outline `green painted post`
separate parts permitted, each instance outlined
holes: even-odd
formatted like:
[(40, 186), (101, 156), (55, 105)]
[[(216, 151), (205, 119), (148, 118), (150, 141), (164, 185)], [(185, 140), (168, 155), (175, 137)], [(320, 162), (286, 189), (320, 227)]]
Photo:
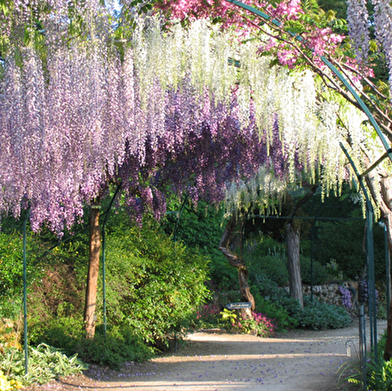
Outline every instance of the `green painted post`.
[(390, 275), (391, 271), (390, 264), (390, 253), (389, 249), (387, 231), (387, 227), (385, 223), (384, 225), (385, 239), (385, 250), (386, 270), (386, 286), (387, 306), (387, 320), (389, 317), (389, 310), (391, 295), (391, 286)]
[(27, 250), (26, 246), (27, 238), (26, 229), (27, 221), (29, 217), (30, 213), (30, 209), (27, 210), (26, 216), (23, 223), (23, 298), (24, 320), (24, 339), (25, 369), (25, 374), (28, 375), (28, 340), (27, 317), (27, 266), (26, 261), (27, 255), (26, 257)]
[(375, 286), (374, 254), (373, 233), (373, 209), (369, 201), (367, 204), (367, 227), (366, 231), (367, 251), (367, 259), (368, 281), (368, 306), (370, 322), (370, 329), (371, 347), (375, 354), (376, 362), (378, 358), (377, 355), (377, 322), (376, 309)]
[(323, 208), (322, 205), (320, 205), (312, 225), (311, 232), (311, 301), (313, 304), (313, 273), (314, 253), (314, 236), (316, 225), (316, 223), (318, 219), (322, 209)]
[(106, 337), (107, 327), (107, 321), (106, 300), (106, 263), (105, 265), (106, 257), (105, 253), (106, 245), (106, 226), (111, 209), (114, 201), (121, 187), (121, 183), (117, 188), (109, 204), (103, 224), (102, 229), (102, 267), (103, 289), (103, 321), (104, 337)]
[[(366, 240), (367, 269), (368, 281), (368, 302), (370, 323), (371, 339), (371, 345), (377, 355), (377, 320), (375, 314), (375, 298), (374, 275), (374, 259), (373, 236), (373, 209), (361, 176), (357, 170), (353, 161), (342, 143), (340, 145), (355, 173), (366, 200), (366, 217), (367, 221)], [(364, 355), (362, 358), (362, 374), (364, 379), (366, 379), (366, 343), (364, 318), (363, 309), (363, 303), (360, 310), (359, 334), (361, 343), (365, 346), (361, 346), (361, 352), (363, 349)]]

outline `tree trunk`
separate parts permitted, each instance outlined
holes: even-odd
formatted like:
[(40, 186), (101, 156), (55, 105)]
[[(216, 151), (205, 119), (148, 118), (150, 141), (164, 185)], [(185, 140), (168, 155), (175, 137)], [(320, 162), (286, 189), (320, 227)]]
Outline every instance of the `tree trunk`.
[(251, 308), (253, 312), (255, 309), (255, 301), (253, 296), (250, 292), (250, 289), (248, 283), (248, 272), (245, 261), (242, 257), (234, 253), (229, 249), (229, 245), (235, 231), (237, 224), (237, 220), (234, 214), (227, 224), (221, 240), (219, 248), (228, 260), (230, 264), (238, 269), (240, 292), (243, 300), (251, 303)]
[(303, 309), (303, 302), (302, 283), (300, 265), (300, 225), (298, 220), (292, 220), (303, 204), (304, 204), (314, 195), (319, 185), (313, 185), (310, 191), (301, 199), (296, 203), (291, 212), (285, 227), (286, 234), (287, 252), (288, 261), (289, 281), (290, 294), (294, 299), (298, 300)]
[(300, 242), (300, 235), (299, 226), (293, 221), (286, 225), (286, 232), (287, 252), (288, 260), (289, 282), (290, 294), (294, 299), (298, 300), (303, 309), (303, 299), (302, 286), (300, 264), (299, 248)]
[(97, 202), (97, 204), (91, 206), (90, 215), (90, 242), (89, 263), (86, 292), (84, 320), (86, 333), (87, 338), (93, 338), (95, 333), (95, 314), (97, 291), (97, 287), (99, 271), (100, 252), (101, 242), (101, 235), (99, 223), (99, 218), (100, 210)]

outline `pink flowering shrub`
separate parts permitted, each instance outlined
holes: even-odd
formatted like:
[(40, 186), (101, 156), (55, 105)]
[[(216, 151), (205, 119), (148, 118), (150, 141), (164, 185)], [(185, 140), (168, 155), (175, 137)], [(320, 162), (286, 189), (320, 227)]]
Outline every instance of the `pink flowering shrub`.
[(200, 307), (196, 314), (196, 323), (197, 327), (204, 328), (215, 326), (218, 324), (218, 321), (221, 308), (217, 305), (213, 304), (209, 303), (211, 304), (206, 304)]
[(243, 333), (249, 333), (256, 330), (258, 336), (267, 338), (272, 337), (276, 330), (277, 330), (277, 326), (274, 321), (269, 318), (264, 314), (252, 311), (252, 316), (248, 317), (242, 313), (238, 315), (235, 311), (230, 311), (226, 309), (221, 313), (223, 323), (226, 328)]

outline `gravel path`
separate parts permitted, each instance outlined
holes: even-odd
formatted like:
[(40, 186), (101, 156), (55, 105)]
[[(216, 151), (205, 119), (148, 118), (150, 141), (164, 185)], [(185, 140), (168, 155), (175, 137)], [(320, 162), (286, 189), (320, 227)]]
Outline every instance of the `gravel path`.
[[(296, 331), (278, 335), (274, 338), (264, 339), (249, 335), (199, 332), (188, 335), (185, 341), (177, 352), (161, 356), (142, 364), (128, 364), (119, 372), (92, 365), (84, 375), (53, 382), (45, 386), (33, 387), (34, 390), (65, 390), (114, 391), (127, 390), (150, 391), (154, 390), (165, 391), (200, 391), (211, 390), (224, 391), (234, 390), (247, 391), (251, 390), (274, 391), (328, 391), (339, 390), (336, 371), (344, 361), (348, 360), (346, 342), (349, 341), (354, 355), (358, 348), (358, 325), (353, 325), (343, 329), (318, 331)], [(379, 333), (386, 328), (386, 320), (378, 325)]]

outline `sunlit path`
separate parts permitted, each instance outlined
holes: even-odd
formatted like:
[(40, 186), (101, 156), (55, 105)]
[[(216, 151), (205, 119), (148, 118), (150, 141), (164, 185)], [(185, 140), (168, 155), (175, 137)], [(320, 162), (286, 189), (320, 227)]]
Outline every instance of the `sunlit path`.
[[(336, 372), (343, 362), (348, 360), (346, 342), (350, 341), (353, 354), (358, 347), (358, 327), (354, 325), (344, 329), (317, 331), (297, 331), (279, 335), (278, 338), (264, 339), (249, 335), (208, 333), (196, 333), (188, 335), (186, 343), (181, 344), (177, 352), (156, 358), (147, 363), (140, 364), (128, 363), (120, 373), (92, 365), (85, 376), (51, 384), (39, 389), (46, 390), (98, 390), (114, 391), (135, 389), (140, 391), (165, 390), (203, 391), (208, 390), (233, 390), (294, 391), (298, 390), (321, 391), (329, 391), (338, 390), (338, 377)], [(379, 332), (386, 328), (386, 321), (379, 322)]]

